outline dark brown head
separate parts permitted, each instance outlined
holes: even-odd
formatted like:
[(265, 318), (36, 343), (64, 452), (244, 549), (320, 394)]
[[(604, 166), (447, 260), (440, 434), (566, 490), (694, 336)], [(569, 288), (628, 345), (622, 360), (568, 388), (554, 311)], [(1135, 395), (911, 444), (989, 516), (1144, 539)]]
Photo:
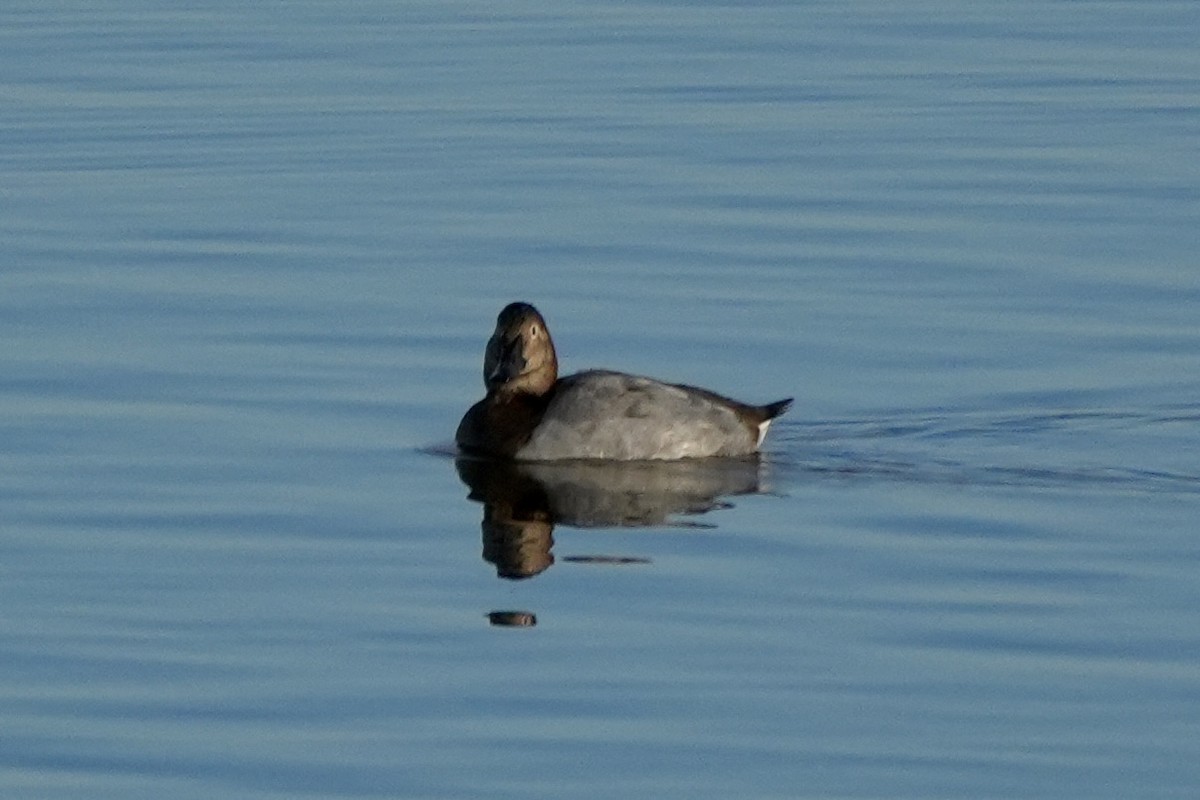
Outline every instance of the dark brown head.
[(495, 330), (486, 347), (483, 374), (488, 393), (522, 393), (541, 395), (551, 390), (557, 379), (557, 361), (555, 349), (544, 320), (539, 312), (529, 303), (517, 302), (508, 305), (499, 314)]

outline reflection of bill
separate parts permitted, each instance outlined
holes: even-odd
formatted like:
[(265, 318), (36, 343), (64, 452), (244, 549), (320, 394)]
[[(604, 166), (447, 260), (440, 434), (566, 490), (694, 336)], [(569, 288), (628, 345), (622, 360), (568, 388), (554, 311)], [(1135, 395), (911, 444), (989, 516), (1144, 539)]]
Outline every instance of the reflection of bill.
[[(698, 515), (729, 506), (723, 497), (760, 492), (762, 464), (756, 459), (716, 459), (667, 462), (582, 462), (516, 463), (463, 457), (455, 460), (460, 477), (470, 489), (470, 498), (483, 503), (483, 558), (496, 566), (499, 577), (522, 580), (540, 573), (553, 564), (553, 529), (556, 524), (587, 528), (598, 527), (698, 526), (698, 522), (677, 520), (678, 515)], [(574, 557), (581, 563), (644, 563), (644, 560), (617, 556), (592, 555)]]

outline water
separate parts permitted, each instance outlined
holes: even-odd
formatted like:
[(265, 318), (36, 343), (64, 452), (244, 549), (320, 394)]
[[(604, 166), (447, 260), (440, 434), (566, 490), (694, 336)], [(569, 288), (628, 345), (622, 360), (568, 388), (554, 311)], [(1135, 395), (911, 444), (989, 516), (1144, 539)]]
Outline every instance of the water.
[[(0, 13), (0, 233), (0, 565), (0, 788), (12, 797), (1192, 797), (1200, 783), (1200, 543), (1200, 304), (1199, 12), (1192, 3), (816, 4), (315, 3), (91, 6), (9, 2)], [(762, 469), (636, 478), (640, 494), (613, 476), (500, 476), (558, 525), (501, 510), (506, 496), (470, 489), (446, 449), (461, 412), (479, 396), (482, 347), (498, 309), (515, 298), (540, 305), (568, 370), (605, 365), (695, 383), (759, 402), (795, 394), (798, 405), (773, 429)]]

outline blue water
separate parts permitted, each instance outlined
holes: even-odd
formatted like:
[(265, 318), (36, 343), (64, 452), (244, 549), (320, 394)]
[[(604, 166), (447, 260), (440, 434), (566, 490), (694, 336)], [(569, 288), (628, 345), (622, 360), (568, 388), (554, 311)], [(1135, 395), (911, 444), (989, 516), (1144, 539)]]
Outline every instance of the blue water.
[[(1200, 788), (1200, 78), (1200, 6), (1188, 2), (1038, 3), (352, 3), (89, 4), (5, 3), (0, 21), (0, 795), (25, 798), (307, 797), (1187, 798)], [(566, 370), (605, 366), (689, 382), (759, 403), (794, 394), (797, 406), (772, 429), (762, 466), (636, 473), (473, 475), (447, 453), (459, 416), (480, 394), (482, 348), (500, 307), (521, 298), (545, 312)]]

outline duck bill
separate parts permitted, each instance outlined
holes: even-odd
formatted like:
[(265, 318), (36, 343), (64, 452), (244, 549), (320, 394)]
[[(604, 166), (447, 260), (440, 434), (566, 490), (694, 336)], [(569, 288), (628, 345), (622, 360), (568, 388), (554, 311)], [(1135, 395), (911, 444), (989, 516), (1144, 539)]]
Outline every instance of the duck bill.
[(520, 337), (509, 340), (502, 340), (496, 343), (499, 352), (492, 368), (485, 379), (489, 390), (496, 390), (523, 374), (527, 364), (523, 351)]

